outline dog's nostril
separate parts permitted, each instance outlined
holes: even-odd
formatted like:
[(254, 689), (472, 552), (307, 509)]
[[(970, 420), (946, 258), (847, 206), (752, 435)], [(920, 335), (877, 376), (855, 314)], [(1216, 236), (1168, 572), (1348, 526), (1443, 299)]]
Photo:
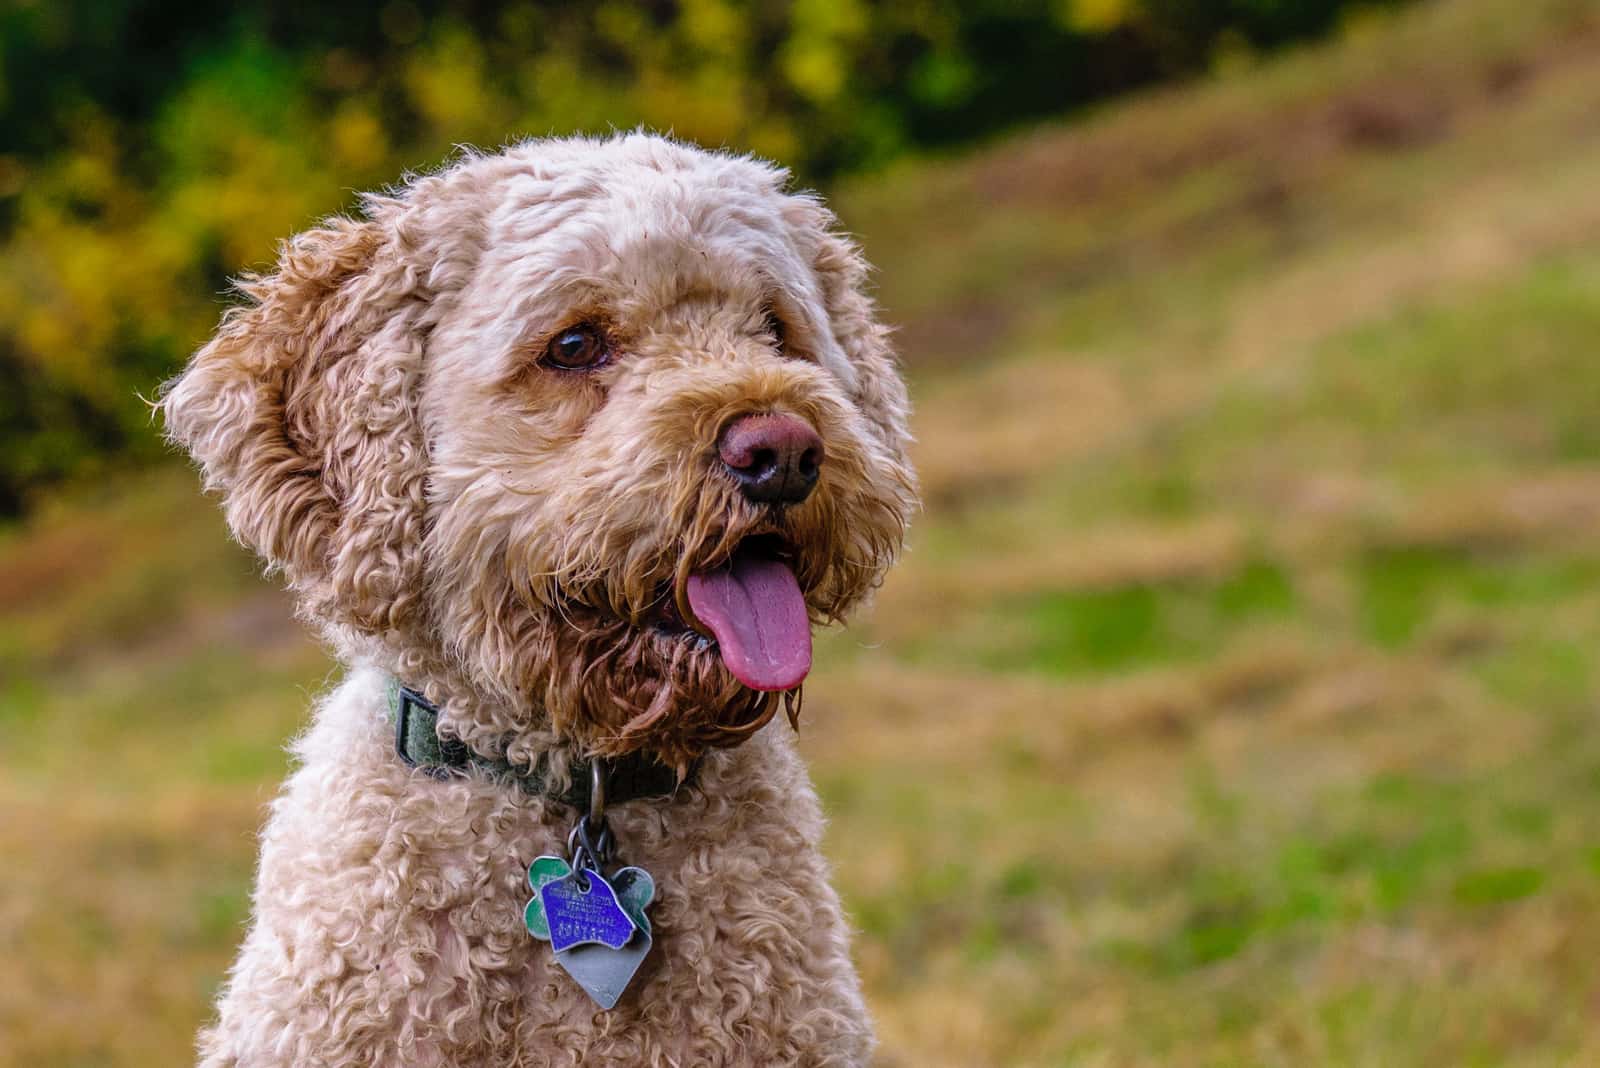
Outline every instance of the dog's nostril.
[(744, 467), (759, 475), (769, 472), (778, 466), (779, 461), (776, 452), (770, 449), (758, 448), (751, 453), (751, 462)]
[(820, 436), (808, 423), (792, 415), (772, 413), (742, 417), (727, 428), (718, 444), (718, 454), (724, 466), (739, 484), (746, 497), (761, 503), (795, 504), (804, 500), (816, 484), (825, 453)]

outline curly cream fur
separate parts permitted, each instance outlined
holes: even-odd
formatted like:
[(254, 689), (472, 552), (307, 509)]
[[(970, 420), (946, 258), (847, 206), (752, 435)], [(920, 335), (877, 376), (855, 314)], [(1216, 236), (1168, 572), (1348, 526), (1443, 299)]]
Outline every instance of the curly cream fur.
[[(295, 748), (300, 766), (274, 804), (264, 837), (252, 925), (201, 1047), (206, 1066), (864, 1064), (872, 1044), (838, 902), (819, 851), (821, 812), (785, 729), (766, 725), (780, 697), (744, 689), (707, 645), (648, 625), (667, 600), (692, 623), (686, 581), (752, 534), (782, 538), (816, 624), (840, 620), (877, 585), (899, 548), (914, 501), (903, 387), (863, 286), (866, 266), (815, 197), (786, 193), (783, 171), (639, 134), (603, 140), (546, 140), (465, 158), (286, 243), (275, 272), (243, 282), (247, 297), (162, 397), (169, 433), (197, 458), (236, 535), (284, 575), (301, 608), (351, 667)], [(561, 849), (571, 811), (477, 776), (432, 780), (394, 759), (384, 705), (384, 675), (400, 676), (442, 707), (441, 731), (564, 780), (575, 756), (643, 750), (680, 769), (699, 759), (697, 778), (669, 801), (624, 803), (609, 813), (628, 860), (650, 868), (658, 885), (655, 952), (616, 1011), (601, 1014), (521, 925), (529, 860)], [(804, 417), (826, 442), (823, 478), (804, 504), (776, 510), (748, 502), (716, 467), (716, 438), (736, 416), (770, 410)], [(549, 338), (578, 320), (604, 323), (617, 357), (593, 374), (554, 371), (537, 360)]]

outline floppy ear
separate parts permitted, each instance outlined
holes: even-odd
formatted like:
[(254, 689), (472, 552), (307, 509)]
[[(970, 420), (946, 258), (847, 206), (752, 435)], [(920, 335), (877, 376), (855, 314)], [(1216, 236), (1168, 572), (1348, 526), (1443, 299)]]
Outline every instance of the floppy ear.
[(909, 505), (915, 494), (915, 479), (909, 462), (909, 400), (890, 341), (890, 330), (877, 317), (876, 307), (865, 289), (870, 268), (854, 242), (834, 229), (837, 220), (833, 213), (809, 194), (790, 196), (786, 208), (791, 222), (814, 241), (811, 259), (835, 340), (856, 371), (856, 382), (850, 393), (853, 401), (876, 432), (896, 466)]
[(426, 303), (415, 274), (401, 262), (379, 221), (336, 218), (283, 244), (275, 271), (239, 283), (251, 303), (225, 313), (216, 335), (164, 389), (160, 404), (170, 439), (188, 449), (202, 468), (207, 489), (221, 492), (229, 525), (237, 537), (285, 575), (307, 613), (380, 633), (401, 625), (418, 604), (418, 573), (426, 466), (415, 396), (425, 342), (420, 321)]
[(834, 232), (825, 232), (817, 250), (814, 267), (820, 280), (837, 342), (857, 369), (859, 377), (856, 402), (879, 431), (892, 454), (902, 464), (908, 463), (909, 429), (909, 400), (890, 341), (890, 330), (878, 319), (875, 307), (865, 288), (869, 268), (854, 242)]

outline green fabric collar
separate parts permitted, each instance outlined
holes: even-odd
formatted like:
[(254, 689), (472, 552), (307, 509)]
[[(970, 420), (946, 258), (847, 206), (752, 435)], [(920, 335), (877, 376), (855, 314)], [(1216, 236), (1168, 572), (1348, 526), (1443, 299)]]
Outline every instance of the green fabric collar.
[[(502, 757), (483, 756), (456, 739), (441, 737), (438, 732), (439, 710), (420, 694), (392, 678), (388, 682), (388, 710), (395, 727), (395, 750), (400, 760), (436, 778), (449, 778), (453, 773), (475, 771), (494, 779), (511, 781), (529, 794), (554, 800), (587, 813), (591, 787), (591, 760), (582, 761), (572, 769), (570, 786), (558, 795), (547, 787), (542, 767), (514, 765)], [(638, 752), (607, 761), (606, 804), (615, 805), (634, 800), (672, 797), (680, 786), (692, 784), (699, 762), (691, 765), (681, 784), (674, 769), (661, 764), (648, 754)]]

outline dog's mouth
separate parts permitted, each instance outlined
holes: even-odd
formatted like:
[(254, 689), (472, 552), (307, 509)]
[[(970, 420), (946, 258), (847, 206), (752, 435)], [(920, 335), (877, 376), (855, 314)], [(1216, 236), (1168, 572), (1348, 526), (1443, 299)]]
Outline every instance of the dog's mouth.
[(744, 538), (725, 561), (690, 573), (685, 588), (687, 607), (694, 617), (694, 625), (686, 622), (670, 595), (662, 598), (663, 606), (650, 621), (654, 629), (671, 637), (712, 643), (727, 670), (743, 684), (756, 691), (787, 691), (799, 686), (809, 672), (812, 662), (811, 627), (808, 606), (792, 566), (793, 554), (787, 544), (772, 535)]

